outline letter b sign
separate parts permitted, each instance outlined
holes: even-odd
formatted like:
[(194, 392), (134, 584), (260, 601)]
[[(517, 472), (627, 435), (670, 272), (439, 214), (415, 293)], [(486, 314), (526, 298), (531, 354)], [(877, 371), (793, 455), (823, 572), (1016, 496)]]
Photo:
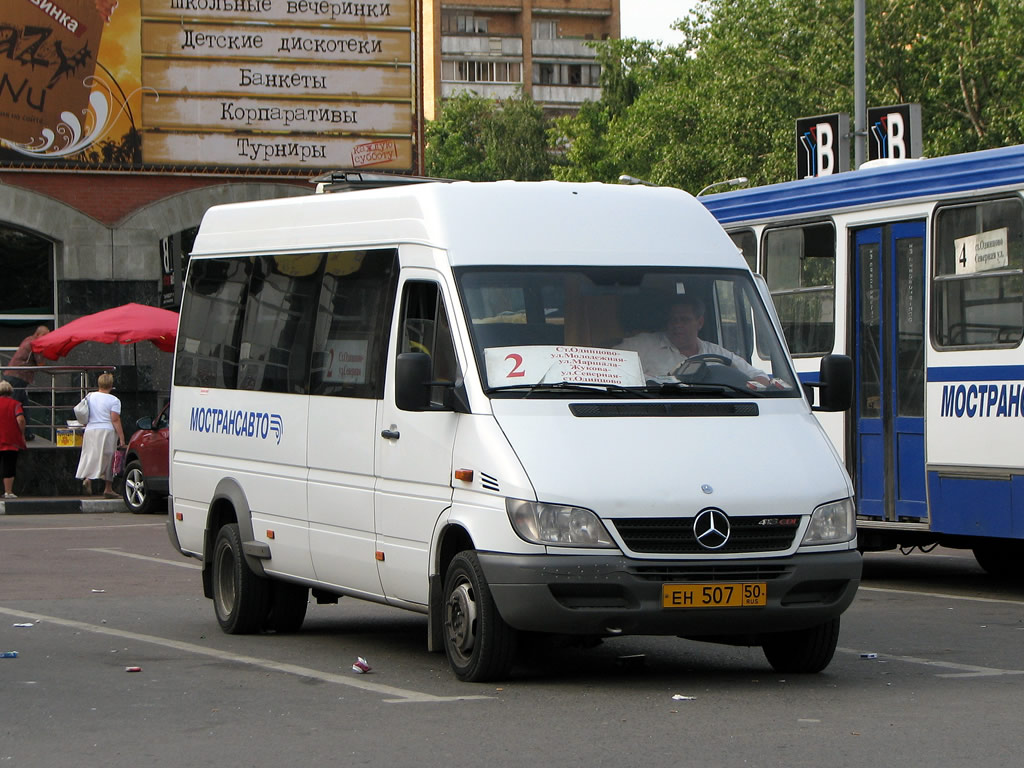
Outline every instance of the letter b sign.
[(797, 178), (803, 178), (829, 175), (849, 170), (849, 116), (841, 112), (836, 114), (798, 119), (796, 132)]

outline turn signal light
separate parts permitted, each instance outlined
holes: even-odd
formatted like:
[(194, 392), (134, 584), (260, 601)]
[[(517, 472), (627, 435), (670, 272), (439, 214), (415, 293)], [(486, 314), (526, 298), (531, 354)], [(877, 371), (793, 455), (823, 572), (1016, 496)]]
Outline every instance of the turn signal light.
[(474, 471), (471, 469), (457, 469), (454, 474), (455, 478), (462, 481), (468, 482), (472, 482), (474, 475)]
[(268, 539), (273, 540), (275, 537), (275, 533), (273, 530), (269, 529), (266, 531), (266, 535)]

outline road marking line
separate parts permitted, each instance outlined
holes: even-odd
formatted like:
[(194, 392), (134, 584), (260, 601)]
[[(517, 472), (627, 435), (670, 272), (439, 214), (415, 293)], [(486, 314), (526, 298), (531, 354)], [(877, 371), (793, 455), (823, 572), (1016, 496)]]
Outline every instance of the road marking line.
[[(952, 662), (927, 659), (919, 657), (883, 654), (879, 653), (877, 658), (882, 661), (890, 660), (941, 668), (959, 671), (955, 672), (937, 674), (936, 677), (951, 678), (976, 677), (1015, 675), (1024, 675), (1024, 670), (1012, 670), (995, 668)], [(847, 648), (836, 648), (840, 653), (860, 655), (865, 652)]]
[(179, 567), (201, 570), (201, 565), (183, 561), (176, 561), (167, 559), (141, 555), (110, 548), (69, 548), (69, 551), (87, 551), (115, 555), (135, 559), (163, 564)]
[(309, 679), (314, 679), (358, 689), (384, 696), (394, 697), (384, 699), (384, 703), (435, 703), (459, 701), (492, 699), (492, 696), (471, 695), (445, 697), (410, 690), (373, 682), (363, 677), (354, 678), (288, 663), (238, 654), (185, 642), (98, 625), (0, 606), (0, 614), (40, 622), (48, 623), (84, 631), (152, 644), (175, 650), (248, 665)]
[(1007, 604), (1020, 606), (1024, 605), (1024, 601), (998, 598), (989, 598), (919, 591), (905, 590), (889, 588), (860, 586), (858, 591), (867, 591), (894, 594), (940, 598), (953, 600), (970, 601), (986, 603)]
[(166, 527), (164, 523), (127, 523), (120, 525), (75, 526), (36, 527), (30, 528), (6, 527), (2, 528), (5, 533), (14, 532), (38, 532), (61, 531), (82, 531), (131, 528), (138, 527)]

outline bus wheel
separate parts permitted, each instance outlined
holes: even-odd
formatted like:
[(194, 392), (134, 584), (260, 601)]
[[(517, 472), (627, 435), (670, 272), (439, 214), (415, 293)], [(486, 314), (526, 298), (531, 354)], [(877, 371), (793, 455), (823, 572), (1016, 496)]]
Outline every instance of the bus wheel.
[(267, 614), (269, 585), (267, 580), (254, 573), (245, 561), (238, 525), (233, 523), (223, 526), (218, 532), (213, 551), (213, 598), (216, 616), (221, 627), (227, 634), (246, 634), (259, 631)]
[(833, 658), (839, 635), (840, 621), (838, 617), (832, 620), (808, 629), (773, 634), (763, 638), (762, 649), (767, 659), (776, 672), (785, 673), (816, 673), (825, 669)]
[(444, 644), (449, 663), (457, 678), (463, 681), (480, 682), (501, 678), (508, 673), (514, 656), (516, 641), (516, 631), (509, 627), (498, 613), (480, 566), (476, 552), (470, 550), (459, 553), (450, 563), (445, 579), (443, 617)]
[(270, 582), (269, 588), (268, 612), (264, 625), (265, 629), (279, 633), (288, 633), (297, 632), (301, 627), (307, 611), (309, 589), (304, 586), (275, 580)]
[(997, 543), (980, 544), (972, 549), (973, 553), (978, 564), (991, 576), (1011, 581), (1024, 581), (1024, 566), (1021, 561), (1024, 557), (1024, 546), (1018, 542), (1001, 542)]

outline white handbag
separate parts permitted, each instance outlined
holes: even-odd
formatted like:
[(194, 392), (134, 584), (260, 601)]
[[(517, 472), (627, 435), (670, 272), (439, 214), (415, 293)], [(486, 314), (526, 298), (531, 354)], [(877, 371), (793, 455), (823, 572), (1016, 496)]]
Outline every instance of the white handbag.
[(77, 421), (84, 426), (87, 425), (90, 416), (89, 403), (89, 398), (87, 394), (73, 409)]

